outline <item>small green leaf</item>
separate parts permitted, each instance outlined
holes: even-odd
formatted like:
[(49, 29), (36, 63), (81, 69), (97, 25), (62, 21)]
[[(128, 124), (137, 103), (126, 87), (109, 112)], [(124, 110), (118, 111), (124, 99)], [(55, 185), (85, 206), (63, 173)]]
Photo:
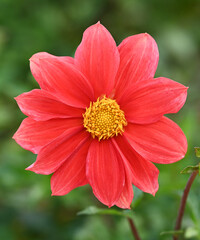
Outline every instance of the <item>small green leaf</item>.
[(164, 231), (159, 234), (162, 235), (179, 235), (183, 233), (183, 230), (175, 230), (177, 231), (173, 230), (169, 230), (171, 231)]
[(130, 218), (134, 217), (132, 215), (132, 211), (130, 210), (121, 210), (121, 211), (114, 209), (98, 208), (94, 206), (91, 206), (77, 213), (77, 215), (114, 215), (126, 217)]
[(194, 166), (189, 166), (185, 168), (181, 171), (181, 174), (189, 174), (193, 173), (193, 172), (198, 170), (199, 172), (200, 170), (200, 162), (198, 165)]
[(184, 237), (187, 238), (192, 238), (198, 236), (198, 230), (196, 228), (192, 227), (188, 227), (185, 232)]
[(196, 157), (200, 158), (200, 147), (196, 147), (194, 148), (195, 150)]

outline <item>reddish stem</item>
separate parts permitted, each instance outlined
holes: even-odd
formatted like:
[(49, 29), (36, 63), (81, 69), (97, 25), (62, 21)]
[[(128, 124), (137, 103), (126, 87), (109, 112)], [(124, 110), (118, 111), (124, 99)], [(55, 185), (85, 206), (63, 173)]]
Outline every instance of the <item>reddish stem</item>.
[(138, 232), (134, 223), (132, 219), (131, 218), (127, 218), (130, 225), (131, 230), (133, 235), (135, 239), (136, 240), (141, 240), (141, 238), (139, 236)]
[[(181, 226), (181, 224), (184, 213), (185, 208), (188, 195), (193, 182), (198, 173), (198, 171), (194, 171), (191, 175), (188, 181), (184, 190), (183, 196), (182, 197), (180, 206), (177, 218), (175, 227), (175, 231), (180, 230)], [(178, 240), (178, 235), (174, 235), (173, 238), (173, 240)]]

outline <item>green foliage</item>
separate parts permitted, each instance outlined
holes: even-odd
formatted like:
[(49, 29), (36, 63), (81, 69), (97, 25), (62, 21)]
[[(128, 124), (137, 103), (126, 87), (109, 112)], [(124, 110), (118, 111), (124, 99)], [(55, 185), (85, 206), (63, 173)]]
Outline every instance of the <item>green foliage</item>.
[[(181, 174), (190, 174), (194, 172), (195, 171), (199, 171), (199, 176), (200, 174), (200, 163), (199, 163), (195, 166), (188, 166), (184, 168), (181, 172)], [(200, 147), (196, 147), (194, 148), (195, 150), (196, 157), (200, 157)]]
[[(157, 165), (160, 171), (159, 182), (160, 188), (155, 198), (134, 188), (135, 196), (132, 205), (132, 216), (141, 233), (143, 239), (153, 240), (158, 239), (166, 239), (166, 235), (158, 236), (163, 229), (172, 229), (180, 197), (178, 193), (184, 189), (188, 176), (178, 174), (187, 165), (195, 166), (196, 160), (193, 155), (193, 146), (198, 146), (200, 142), (199, 135), (200, 130), (199, 117), (199, 110), (200, 102), (199, 95), (200, 83), (199, 78), (200, 46), (199, 17), (200, 1), (196, 0), (169, 1), (149, 0), (57, 0), (0, 0), (0, 7), (0, 239), (17, 240), (91, 240), (95, 239), (123, 240), (132, 238), (127, 221), (124, 217), (105, 215), (87, 215), (77, 216), (76, 214), (89, 206), (94, 205), (101, 210), (103, 206), (95, 199), (89, 186), (82, 187), (73, 191), (64, 197), (51, 197), (49, 181), (51, 177), (39, 175), (23, 170), (35, 161), (36, 156), (20, 147), (12, 140), (12, 136), (25, 116), (19, 110), (13, 98), (22, 93), (39, 87), (30, 72), (28, 59), (36, 52), (45, 51), (57, 55), (73, 55), (81, 39), (83, 31), (90, 25), (95, 23), (99, 20), (109, 29), (118, 44), (127, 36), (143, 32), (149, 32), (158, 43), (160, 58), (156, 76), (165, 76), (189, 86), (187, 103), (179, 113), (172, 117), (182, 128), (188, 138), (188, 152), (186, 158), (179, 162), (168, 165)], [(190, 199), (183, 224), (183, 228), (186, 229), (185, 237), (195, 240), (200, 239), (199, 192), (200, 181), (198, 177), (192, 188)], [(191, 230), (187, 230), (190, 227), (194, 227), (198, 233), (195, 237)], [(118, 211), (120, 209), (113, 208), (106, 211)]]
[(186, 230), (184, 235), (186, 239), (190, 239), (193, 238), (198, 237), (199, 234), (198, 229), (197, 229), (194, 227), (188, 227)]
[(195, 151), (196, 157), (200, 158), (200, 147), (195, 147)]
[[(111, 209), (105, 208), (99, 208), (95, 206), (91, 206), (77, 213), (77, 215), (110, 215), (119, 216), (127, 218), (134, 218), (134, 214), (133, 210), (127, 210), (117, 209), (109, 208)], [(134, 200), (132, 204), (131, 203), (131, 208), (133, 209), (140, 204), (143, 198), (144, 194), (143, 192), (134, 186), (133, 185), (134, 196)]]
[(176, 235), (174, 236), (179, 235), (183, 234), (183, 231), (182, 230), (178, 230), (176, 231), (173, 230), (169, 231), (164, 231), (160, 233), (161, 237), (163, 235), (171, 235), (173, 236)]
[(181, 174), (190, 174), (194, 172), (195, 171), (199, 171), (199, 175), (200, 173), (200, 162), (198, 165), (194, 166), (188, 166), (181, 171)]
[(78, 212), (77, 215), (112, 215), (126, 217), (133, 217), (131, 211), (129, 210), (121, 210), (102, 208), (98, 208), (94, 206), (91, 206), (87, 208), (82, 211)]

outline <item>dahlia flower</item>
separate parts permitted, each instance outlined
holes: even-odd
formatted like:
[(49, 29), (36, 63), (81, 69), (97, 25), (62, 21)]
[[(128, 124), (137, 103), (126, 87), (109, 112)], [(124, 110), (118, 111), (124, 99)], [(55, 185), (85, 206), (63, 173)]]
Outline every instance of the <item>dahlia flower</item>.
[(184, 104), (187, 96), (187, 87), (170, 79), (162, 77), (154, 78), (159, 58), (158, 48), (154, 39), (147, 33), (131, 36), (127, 38), (117, 47), (115, 42), (108, 30), (102, 24), (98, 23), (91, 26), (84, 32), (82, 41), (75, 53), (75, 57), (59, 57), (43, 52), (33, 55), (30, 60), (30, 67), (33, 75), (41, 89), (36, 89), (18, 96), (16, 100), (22, 112), (28, 116), (21, 124), (14, 136), (15, 141), (24, 148), (38, 155), (36, 161), (26, 169), (39, 174), (53, 174), (51, 178), (51, 185), (52, 195), (65, 195), (75, 188), (88, 184), (92, 187), (94, 195), (104, 204), (110, 207), (116, 205), (121, 208), (129, 208), (133, 198), (133, 191), (132, 184), (143, 191), (155, 195), (158, 189), (158, 170), (153, 163), (170, 164), (183, 158), (187, 150), (187, 139), (178, 125), (163, 115), (178, 112)]

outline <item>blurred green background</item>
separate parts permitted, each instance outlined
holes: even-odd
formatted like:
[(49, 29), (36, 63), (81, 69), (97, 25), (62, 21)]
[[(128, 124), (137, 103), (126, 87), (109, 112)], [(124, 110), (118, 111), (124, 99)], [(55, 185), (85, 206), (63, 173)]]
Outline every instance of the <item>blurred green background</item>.
[[(50, 186), (50, 176), (37, 175), (23, 170), (36, 160), (36, 156), (18, 146), (11, 138), (25, 116), (20, 112), (13, 97), (38, 87), (29, 70), (29, 59), (35, 52), (46, 51), (55, 55), (67, 55), (72, 56), (81, 40), (83, 31), (89, 26), (95, 23), (99, 20), (111, 33), (118, 44), (127, 36), (143, 32), (147, 32), (153, 36), (157, 42), (160, 53), (160, 60), (156, 75), (168, 77), (189, 86), (188, 99), (183, 109), (175, 116), (169, 116), (181, 126), (187, 137), (189, 146), (187, 156), (182, 161), (169, 165), (157, 165), (160, 171), (159, 181), (160, 187), (155, 198), (145, 193), (141, 202), (133, 210), (134, 219), (143, 239), (151, 240), (162, 239), (171, 239), (171, 236), (160, 236), (160, 231), (173, 229), (182, 191), (189, 176), (179, 174), (186, 165), (198, 163), (193, 150), (193, 146), (200, 146), (200, 0), (170, 0), (166, 1), (154, 0), (48, 0), (0, 0), (0, 240), (55, 240), (98, 240), (107, 239), (116, 240), (133, 239), (127, 220), (123, 217), (113, 216), (76, 216), (78, 212), (91, 205), (105, 207), (94, 198), (91, 189), (87, 186), (74, 190), (66, 196), (60, 197), (51, 197)], [(186, 230), (185, 238), (192, 239), (200, 239), (200, 177), (192, 187), (182, 227)]]

